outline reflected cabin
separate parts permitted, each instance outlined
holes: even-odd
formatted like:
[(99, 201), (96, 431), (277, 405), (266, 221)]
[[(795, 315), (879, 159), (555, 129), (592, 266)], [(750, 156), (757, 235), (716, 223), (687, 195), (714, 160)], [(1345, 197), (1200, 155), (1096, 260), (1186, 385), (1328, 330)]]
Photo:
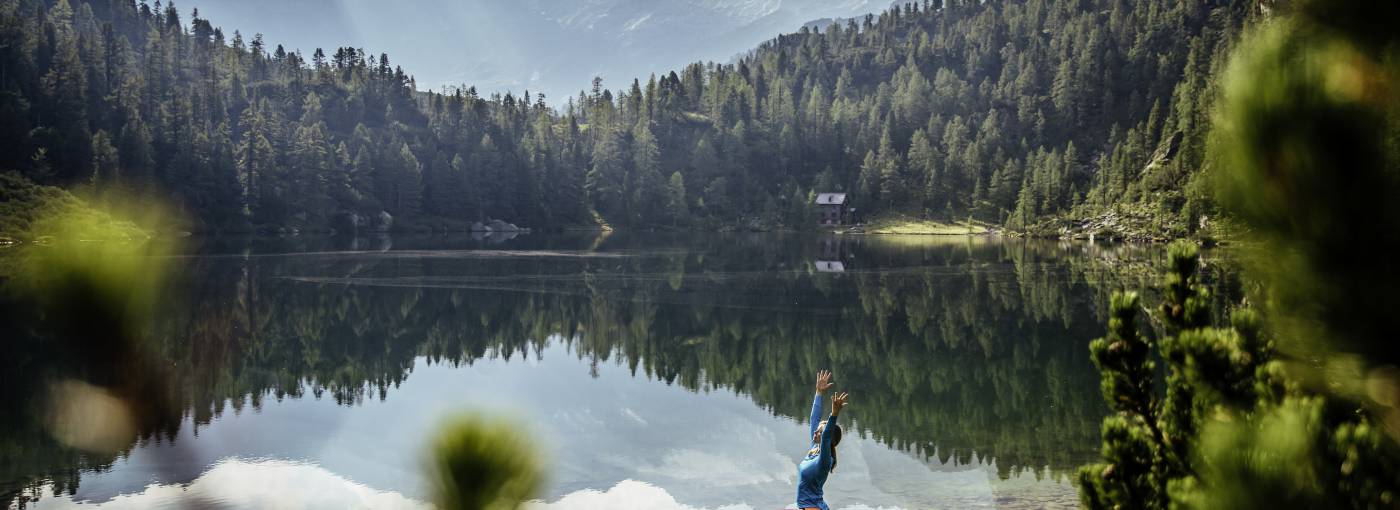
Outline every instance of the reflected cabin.
[(816, 198), (816, 202), (819, 212), (819, 225), (825, 226), (843, 225), (846, 211), (847, 193), (819, 193)]

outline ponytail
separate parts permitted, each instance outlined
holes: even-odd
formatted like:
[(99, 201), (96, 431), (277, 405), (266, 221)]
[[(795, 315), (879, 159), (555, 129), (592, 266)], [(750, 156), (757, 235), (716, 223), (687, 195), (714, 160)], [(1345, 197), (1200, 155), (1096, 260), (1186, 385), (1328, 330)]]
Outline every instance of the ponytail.
[(828, 471), (834, 471), (837, 464), (837, 446), (840, 442), (842, 437), (842, 427), (838, 424), (833, 423), (834, 428), (831, 432), (832, 436), (831, 447), (831, 455), (832, 463), (830, 468)]

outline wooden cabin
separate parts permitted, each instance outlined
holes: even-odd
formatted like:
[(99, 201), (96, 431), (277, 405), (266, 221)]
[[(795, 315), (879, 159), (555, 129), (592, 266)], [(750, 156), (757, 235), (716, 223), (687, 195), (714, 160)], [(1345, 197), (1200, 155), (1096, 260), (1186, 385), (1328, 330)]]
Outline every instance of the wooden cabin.
[(816, 205), (818, 209), (820, 226), (838, 226), (843, 224), (846, 216), (847, 200), (847, 193), (819, 193), (816, 198)]

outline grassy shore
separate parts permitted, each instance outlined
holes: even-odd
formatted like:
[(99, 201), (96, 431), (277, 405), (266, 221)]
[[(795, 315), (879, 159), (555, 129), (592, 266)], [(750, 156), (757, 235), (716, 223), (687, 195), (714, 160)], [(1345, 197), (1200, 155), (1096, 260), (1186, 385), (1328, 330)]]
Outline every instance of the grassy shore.
[(149, 238), (151, 234), (131, 222), (112, 217), (108, 212), (93, 207), (86, 201), (63, 189), (36, 184), (13, 171), (0, 173), (0, 246), (51, 240), (125, 240)]
[(926, 235), (959, 235), (982, 234), (988, 231), (985, 225), (977, 222), (956, 222), (948, 223), (931, 220), (905, 217), (887, 217), (874, 220), (865, 227), (866, 233), (875, 234)]

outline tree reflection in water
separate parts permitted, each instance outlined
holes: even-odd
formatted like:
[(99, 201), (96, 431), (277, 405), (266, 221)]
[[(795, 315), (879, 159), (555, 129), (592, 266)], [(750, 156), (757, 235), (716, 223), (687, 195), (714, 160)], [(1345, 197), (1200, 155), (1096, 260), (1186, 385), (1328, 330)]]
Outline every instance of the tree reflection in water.
[[(1105, 296), (1114, 288), (1142, 285), (1133, 267), (1147, 267), (1159, 254), (1152, 249), (973, 238), (816, 237), (792, 235), (682, 235), (618, 233), (602, 240), (589, 235), (533, 235), (498, 243), (488, 239), (414, 239), (210, 240), (192, 254), (163, 261), (177, 273), (165, 294), (168, 306), (142, 340), (168, 373), (154, 416), (141, 421), (140, 441), (170, 440), (186, 416), (199, 428), (231, 409), (259, 408), (270, 398), (328, 397), (345, 406), (390, 397), (418, 358), (465, 367), (486, 356), (536, 356), (553, 337), (592, 362), (620, 361), (638, 374), (694, 390), (720, 389), (741, 393), (772, 413), (798, 419), (809, 397), (796, 382), (820, 368), (831, 368), (845, 388), (862, 397), (855, 423), (867, 434), (888, 445), (945, 463), (994, 463), (1003, 478), (1027, 472), (1058, 477), (1093, 457), (1098, 447), (1098, 421), (1104, 413), (1085, 340), (1102, 333)], [(99, 373), (104, 360), (56, 348), (12, 297), (5, 307), (3, 415), (0, 419), (0, 502), (8, 506), (49, 486), (58, 493), (74, 490), (83, 472), (103, 469), (135, 445), (107, 455), (81, 452), (52, 439), (38, 416), (46, 395), (40, 381)], [(817, 270), (821, 260), (840, 260), (844, 272)]]

